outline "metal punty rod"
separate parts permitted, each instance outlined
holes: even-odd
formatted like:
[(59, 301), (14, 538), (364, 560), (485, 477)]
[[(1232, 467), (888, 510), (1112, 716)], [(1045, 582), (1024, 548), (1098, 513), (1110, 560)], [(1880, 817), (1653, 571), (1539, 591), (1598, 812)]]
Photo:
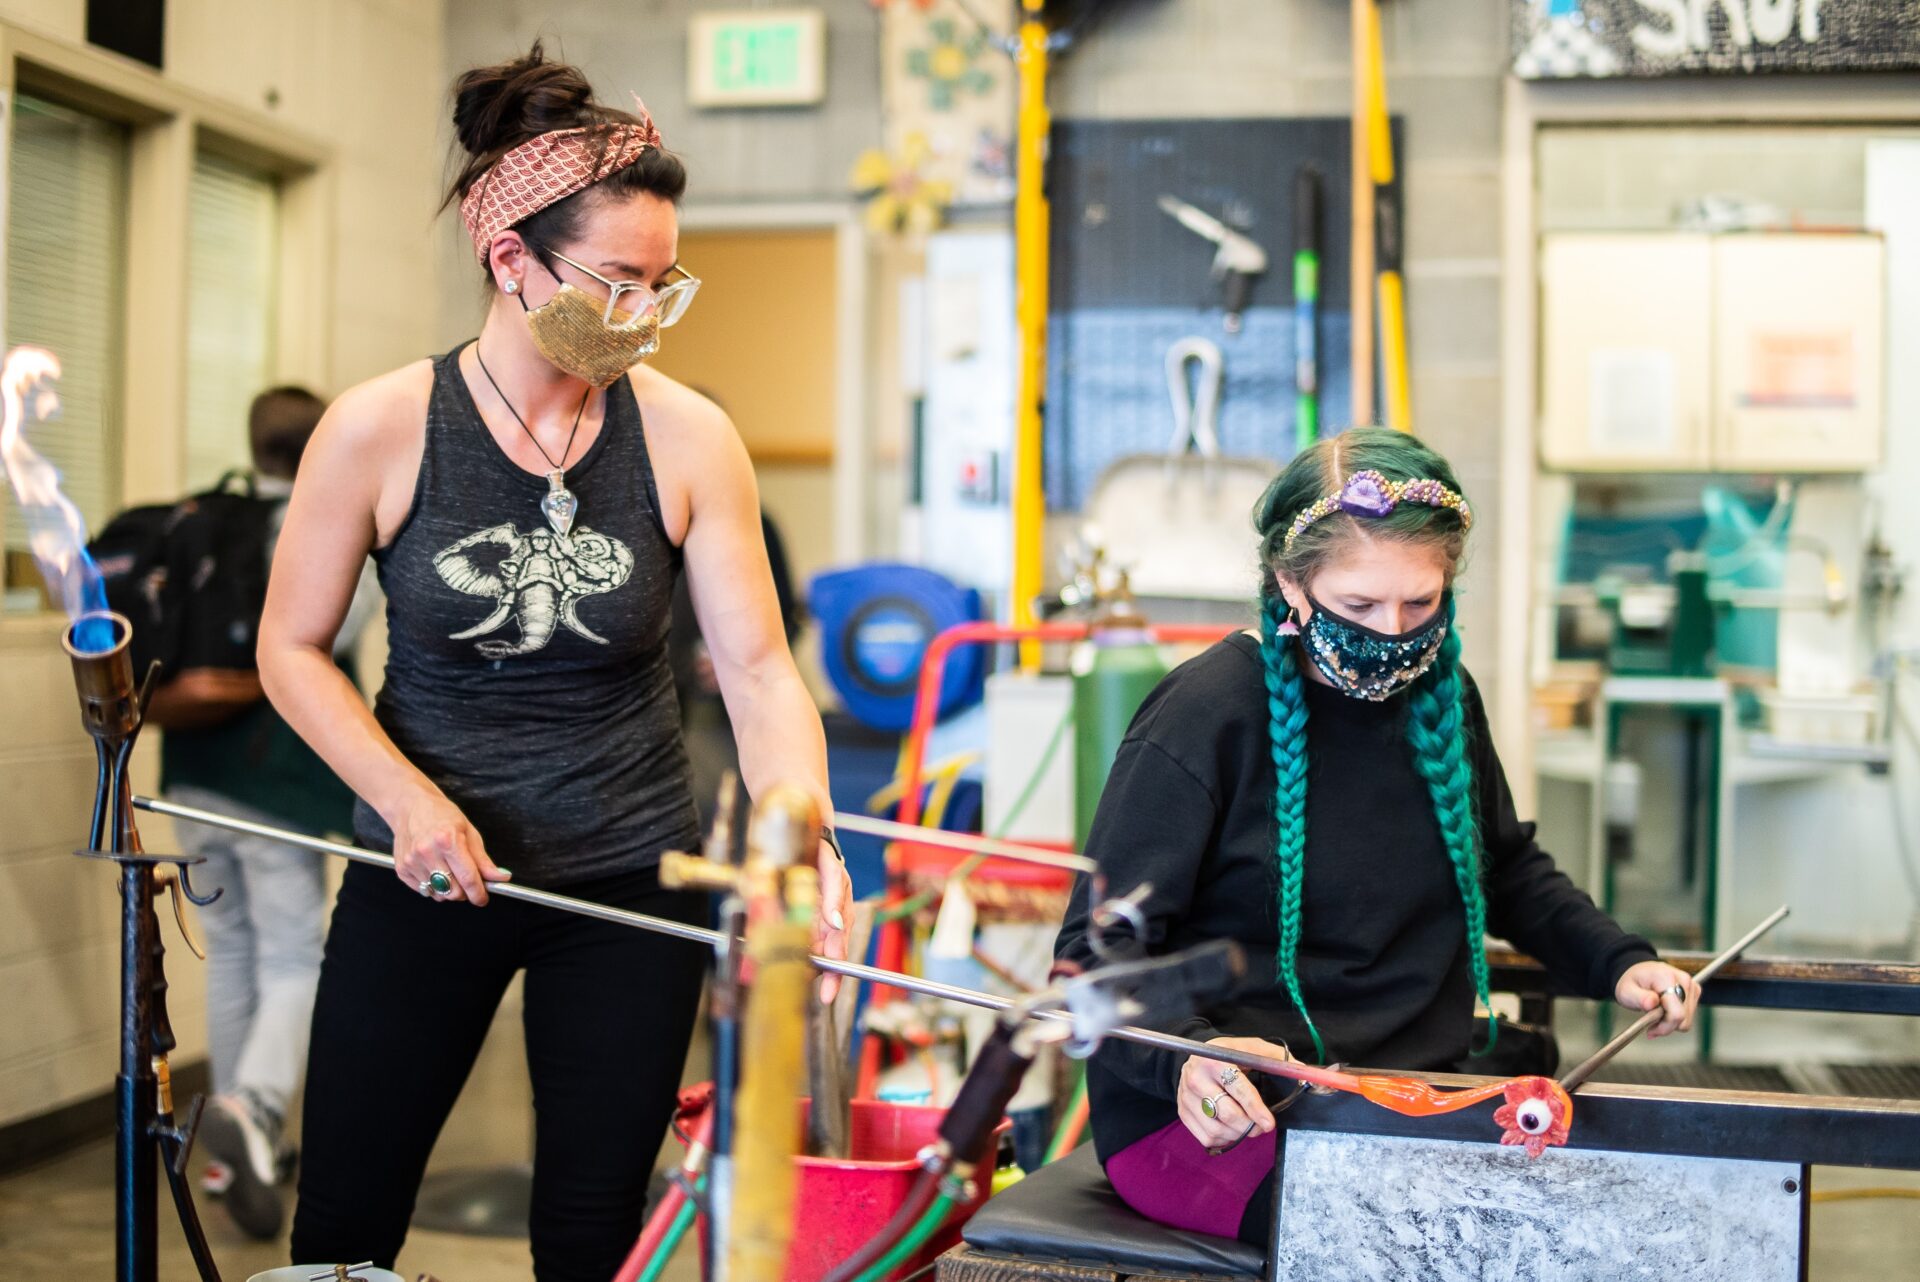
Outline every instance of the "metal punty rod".
[[(1566, 1074), (1560, 1080), (1561, 1087), (1570, 1093), (1575, 1090), (1630, 1043), (1664, 1017), (1664, 1005), (1659, 1005), (1640, 1016), (1635, 1022)], [(1789, 914), (1789, 906), (1783, 905), (1694, 974), (1696, 982), (1704, 984), (1726, 965), (1737, 958), (1748, 947)]]
[[(489, 894), (529, 902), (718, 948), (725, 939), (721, 932), (587, 901), (549, 891), (506, 883), (489, 883)], [(390, 870), (394, 868), (394, 857), (356, 846), (312, 837), (271, 826), (153, 798), (134, 797), (134, 806), (149, 812), (270, 839)], [(946, 1001), (1000, 1011), (1013, 1008), (1015, 1000), (854, 962), (815, 956), (811, 959), (817, 969), (851, 978), (878, 983)], [(1119, 1026), (1106, 1035), (1181, 1054), (1196, 1054), (1252, 1071), (1285, 1074), (1289, 1065), (1269, 1057), (1131, 1026)], [(1032, 1012), (1037, 1017), (1070, 1023), (1072, 1017), (1064, 1011), (1042, 1010)]]
[(838, 811), (833, 817), (834, 828), (888, 839), (994, 856), (1075, 872), (1094, 873), (1098, 871), (1097, 862), (1082, 855), (1053, 851), (1024, 844), (949, 832)]

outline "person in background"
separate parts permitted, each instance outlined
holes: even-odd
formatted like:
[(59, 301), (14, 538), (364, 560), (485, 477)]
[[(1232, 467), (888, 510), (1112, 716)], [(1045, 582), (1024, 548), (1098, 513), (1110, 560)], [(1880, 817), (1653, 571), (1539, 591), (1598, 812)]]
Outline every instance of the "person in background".
[[(321, 855), (263, 838), (182, 822), (174, 830), (183, 852), (207, 860), (195, 873), (198, 884), (223, 892), (200, 911), (208, 942), (208, 1024), (214, 1092), (202, 1121), (201, 1144), (210, 1161), (207, 1182), (244, 1232), (266, 1241), (279, 1234), (284, 1213), (277, 1185), (289, 1171), (293, 1152), (285, 1137), (285, 1118), (304, 1067), (321, 952), (326, 893)], [(162, 738), (162, 788), (177, 803), (316, 835), (350, 833), (353, 796), (256, 689), (254, 700), (198, 729), (167, 729)], [(235, 560), (270, 554), (303, 451), (327, 406), (312, 391), (290, 386), (263, 391), (251, 404), (248, 423), (254, 497), (273, 504), (263, 551), (237, 550)], [(363, 589), (334, 646), (335, 659), (344, 667), (372, 603)]]

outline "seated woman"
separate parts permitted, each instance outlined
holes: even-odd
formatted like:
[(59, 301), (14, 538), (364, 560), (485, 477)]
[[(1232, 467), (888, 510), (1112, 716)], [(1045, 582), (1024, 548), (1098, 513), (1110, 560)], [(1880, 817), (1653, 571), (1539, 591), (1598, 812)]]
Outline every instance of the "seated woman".
[[(1087, 844), (1114, 894), (1151, 882), (1146, 945), (1155, 954), (1226, 936), (1246, 946), (1250, 983), (1238, 998), (1166, 1031), (1244, 1050), (1385, 1068), (1450, 1071), (1469, 1055), (1477, 1003), (1488, 1004), (1487, 934), (1512, 941), (1574, 990), (1639, 1011), (1666, 1007), (1654, 1037), (1691, 1026), (1698, 986), (1600, 911), (1555, 865), (1516, 816), (1479, 692), (1461, 664), (1452, 588), (1473, 517), (1447, 462), (1415, 438), (1364, 427), (1326, 439), (1296, 457), (1267, 490), (1253, 515), (1262, 540), (1261, 630), (1233, 635), (1175, 670), (1142, 705), (1118, 753)], [(1255, 1083), (1223, 1063), (1109, 1040), (1087, 1065), (1095, 1150), (1117, 1192), (1138, 1212), (1175, 1227), (1267, 1244), (1275, 1186), (1276, 1119)], [(1063, 966), (1090, 966), (1088, 879), (1081, 877), (1056, 947)]]

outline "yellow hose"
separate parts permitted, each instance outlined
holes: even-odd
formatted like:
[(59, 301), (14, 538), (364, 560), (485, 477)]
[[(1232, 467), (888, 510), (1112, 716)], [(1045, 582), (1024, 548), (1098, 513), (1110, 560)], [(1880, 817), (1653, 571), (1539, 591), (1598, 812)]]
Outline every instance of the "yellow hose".
[(1901, 1199), (1920, 1200), (1920, 1188), (1892, 1187), (1870, 1187), (1862, 1188), (1814, 1191), (1810, 1196), (1813, 1203), (1884, 1199)]

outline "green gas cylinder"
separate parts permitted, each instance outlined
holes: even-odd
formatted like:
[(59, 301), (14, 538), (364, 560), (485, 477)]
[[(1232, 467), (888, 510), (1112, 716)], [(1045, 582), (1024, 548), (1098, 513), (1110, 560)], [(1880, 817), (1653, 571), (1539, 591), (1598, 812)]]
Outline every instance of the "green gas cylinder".
[(1168, 671), (1149, 633), (1138, 627), (1114, 627), (1096, 630), (1074, 661), (1075, 793), (1076, 848), (1084, 850), (1101, 793), (1122, 740), (1142, 702)]

